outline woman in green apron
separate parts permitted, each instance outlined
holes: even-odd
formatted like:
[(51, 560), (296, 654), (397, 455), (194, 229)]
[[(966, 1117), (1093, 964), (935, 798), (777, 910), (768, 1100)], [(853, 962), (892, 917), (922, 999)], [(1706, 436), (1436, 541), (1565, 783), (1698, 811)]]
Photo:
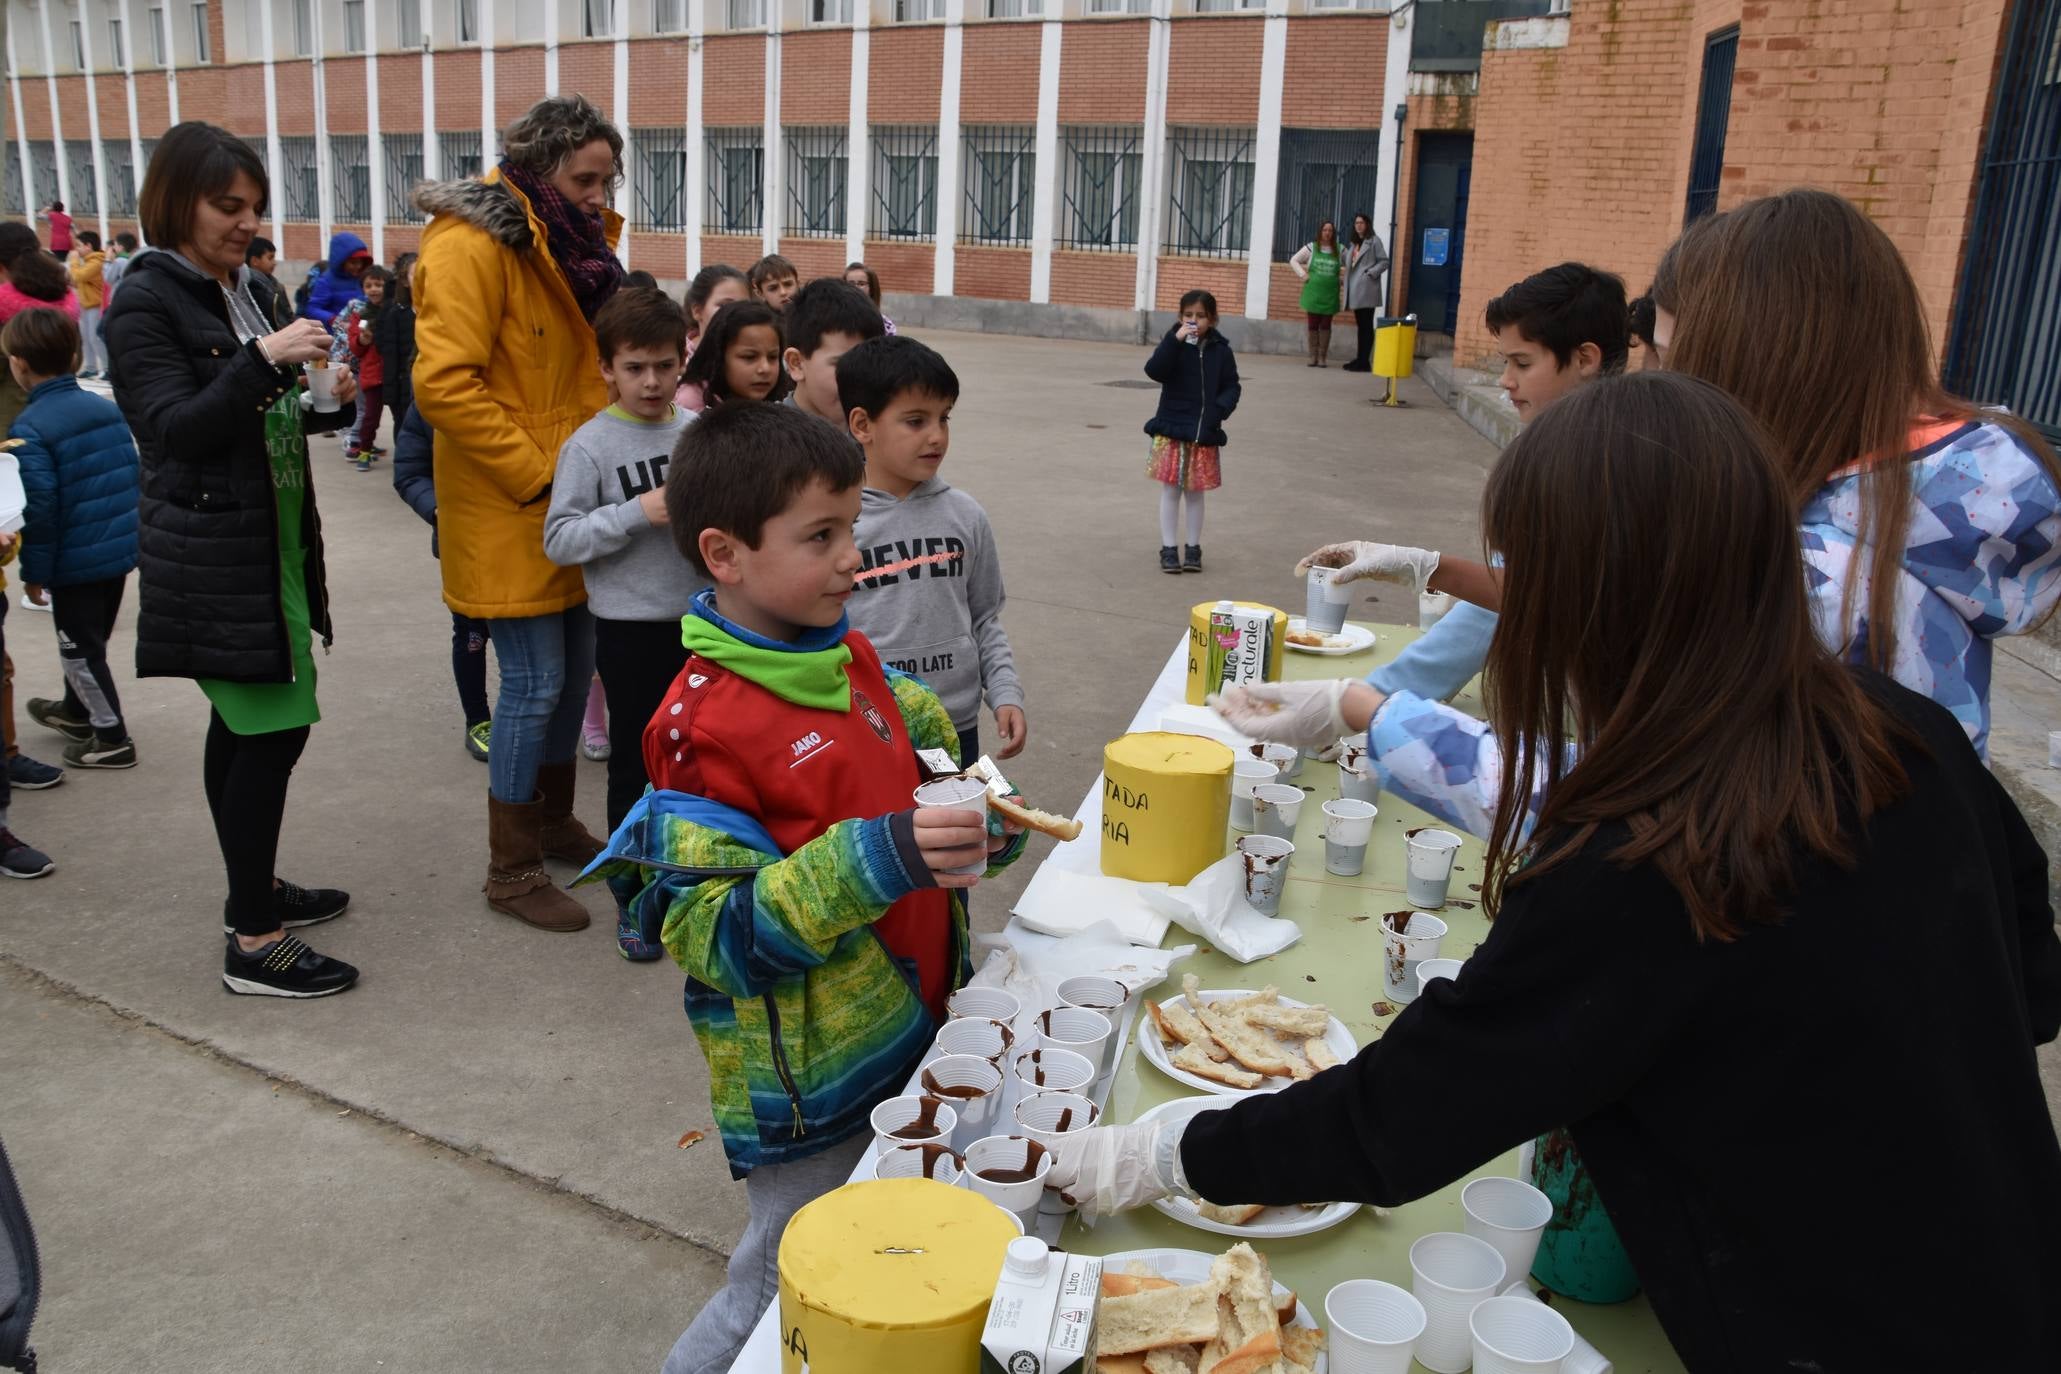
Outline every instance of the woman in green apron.
[(276, 877), (274, 865), (289, 779), (319, 714), (312, 640), (331, 641), (319, 524), (309, 478), (306, 435), (341, 428), (355, 417), (355, 385), (349, 372), (337, 368), (335, 410), (313, 410), (301, 381), (301, 365), (327, 359), (331, 340), (323, 325), (303, 319), (275, 329), (284, 312), (271, 280), (244, 265), (269, 197), (264, 161), (245, 142), (212, 125), (185, 122), (168, 132), (154, 153), (139, 200), (140, 224), (153, 249), (134, 259), (106, 323), (115, 395), (137, 441), (143, 467), (137, 674), (194, 678), (212, 706), (204, 758), (204, 787), (228, 875), (223, 983), (233, 992), (295, 998), (324, 997), (352, 986), (357, 969), (317, 953), (287, 931), (342, 915), (349, 895), (335, 889), (306, 889)]
[(1303, 281), (1300, 303), (1306, 315), (1309, 358), (1308, 367), (1326, 367), (1334, 317), (1339, 314), (1342, 260), (1335, 223), (1326, 219), (1320, 226), (1315, 241), (1302, 247), (1290, 260), (1290, 266)]

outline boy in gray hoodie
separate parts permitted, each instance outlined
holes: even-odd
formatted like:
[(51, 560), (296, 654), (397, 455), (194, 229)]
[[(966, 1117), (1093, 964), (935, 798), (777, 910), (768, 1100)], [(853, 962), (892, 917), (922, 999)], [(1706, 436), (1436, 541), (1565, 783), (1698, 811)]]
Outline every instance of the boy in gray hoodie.
[(852, 624), (876, 647), (884, 664), (922, 679), (939, 695), (959, 734), (961, 763), (968, 766), (980, 756), (978, 725), (983, 696), (995, 715), (998, 759), (1019, 754), (1028, 739), (1023, 694), (1001, 618), (1005, 595), (994, 535), (980, 503), (936, 476), (949, 445), (949, 417), (960, 391), (957, 376), (938, 353), (906, 335), (869, 339), (841, 355), (836, 372), (838, 394), (850, 431), (866, 454), (866, 479), (856, 537), (863, 563), (847, 610)]

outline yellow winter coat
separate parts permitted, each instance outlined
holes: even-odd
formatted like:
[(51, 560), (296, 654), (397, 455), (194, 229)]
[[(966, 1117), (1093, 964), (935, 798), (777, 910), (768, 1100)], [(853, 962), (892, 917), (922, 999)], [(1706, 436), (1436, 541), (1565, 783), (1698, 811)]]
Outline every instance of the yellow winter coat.
[[(415, 406), (435, 433), (434, 469), (444, 600), (457, 613), (476, 617), (517, 618), (557, 613), (586, 601), (581, 569), (551, 564), (543, 551), (543, 527), (559, 449), (571, 433), (609, 403), (593, 333), (548, 247), (546, 230), (520, 193), (492, 170), (483, 178), (428, 184), (417, 190), (416, 203), (429, 217), (414, 275), (417, 353), (413, 374)], [(609, 210), (606, 237), (615, 244), (623, 221)]]
[(106, 258), (103, 250), (74, 250), (66, 264), (81, 310), (96, 309), (103, 305), (104, 295), (103, 275)]

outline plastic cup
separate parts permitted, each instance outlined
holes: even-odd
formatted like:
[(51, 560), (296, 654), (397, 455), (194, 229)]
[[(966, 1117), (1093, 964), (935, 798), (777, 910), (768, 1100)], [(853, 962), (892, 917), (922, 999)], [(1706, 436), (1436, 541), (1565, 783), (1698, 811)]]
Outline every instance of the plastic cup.
[(939, 1097), (950, 1102), (958, 1117), (950, 1142), (955, 1149), (962, 1149), (976, 1140), (993, 1133), (1001, 1103), (1002, 1076), (997, 1066), (978, 1056), (954, 1054), (941, 1057), (920, 1069), (919, 1082), (924, 1095)]
[(1473, 1369), (1479, 1374), (1561, 1374), (1574, 1343), (1574, 1330), (1562, 1315), (1542, 1303), (1513, 1297), (1491, 1297), (1475, 1306), (1469, 1320)]
[(1278, 777), (1278, 770), (1275, 765), (1260, 759), (1247, 758), (1234, 761), (1230, 821), (1232, 828), (1249, 832), (1253, 827), (1253, 810), (1252, 801), (1255, 789), (1259, 785), (1276, 781)]
[[(1015, 1108), (1016, 1134), (1032, 1139), (1049, 1150), (1055, 1149), (1057, 1141), (1063, 1136), (1092, 1128), (1099, 1120), (1099, 1108), (1086, 1096), (1076, 1093), (1047, 1092), (1022, 1100)], [(1039, 1212), (1056, 1215), (1072, 1212), (1076, 1207), (1064, 1201), (1056, 1190), (1043, 1191), (1039, 1205)]]
[[(989, 818), (988, 791), (985, 783), (978, 779), (966, 778), (944, 778), (919, 786), (913, 793), (914, 802), (921, 807), (938, 807), (980, 812), (983, 829), (987, 826)], [(984, 856), (976, 862), (944, 871), (956, 874), (982, 875), (986, 872), (989, 860)]]
[[(1027, 1228), (1033, 1224), (1043, 1192), (1043, 1182), (1054, 1162), (1050, 1151), (1037, 1141), (1021, 1136), (991, 1136), (975, 1142), (964, 1154), (963, 1184), (1014, 1216)], [(1028, 1173), (1028, 1178), (999, 1181), (983, 1177), (983, 1170), (1003, 1174)]]
[(1040, 1013), (1035, 1022), (1040, 1037), (1039, 1048), (1067, 1049), (1079, 1054), (1095, 1066), (1095, 1078), (1099, 1080), (1111, 1067), (1116, 1038), (1111, 1018), (1100, 1012), (1080, 1007), (1062, 1006)]
[(1270, 835), (1249, 835), (1237, 840), (1236, 848), (1241, 858), (1244, 896), (1247, 903), (1263, 915), (1277, 915), (1293, 855), (1297, 846), (1288, 840)]
[(1130, 989), (1118, 980), (1099, 975), (1079, 975), (1062, 980), (1056, 988), (1062, 1004), (1097, 1011), (1115, 1021), (1129, 1000)]
[(1255, 787), (1252, 802), (1255, 834), (1283, 839), (1293, 839), (1305, 795), (1300, 788), (1283, 783), (1266, 783)]
[[(1382, 926), (1385, 962), (1385, 995), (1391, 1002), (1413, 1002), (1419, 990), (1417, 968), (1424, 960), (1438, 957), (1440, 943), (1449, 930), (1443, 919), (1422, 912), (1392, 913), (1383, 918)], [(1398, 917), (1404, 917), (1403, 927), (1399, 932), (1392, 923)]]
[[(944, 1143), (949, 1141), (957, 1124), (958, 1114), (950, 1102), (942, 1098), (918, 1095), (908, 1095), (888, 1099), (872, 1110), (870, 1120), (875, 1136), (876, 1151), (883, 1152), (909, 1144)], [(894, 1133), (922, 1119), (928, 1114), (930, 1130), (936, 1133), (929, 1136), (898, 1136)]]
[(1428, 1319), (1423, 1305), (1409, 1292), (1393, 1284), (1375, 1280), (1349, 1280), (1330, 1289), (1323, 1302), (1328, 1332), (1329, 1367), (1333, 1374), (1409, 1374), (1413, 1351)]
[(1343, 798), (1322, 804), (1324, 818), (1325, 864), (1327, 872), (1341, 876), (1353, 876), (1362, 873), (1365, 854), (1378, 808), (1369, 801)]
[(1291, 745), (1276, 743), (1261, 743), (1250, 746), (1253, 757), (1274, 764), (1279, 771), (1278, 782), (1284, 783), (1292, 781), (1300, 775), (1304, 756), (1302, 751)]
[(1337, 634), (1343, 627), (1350, 601), (1350, 586), (1334, 582), (1331, 569), (1312, 567), (1307, 576), (1305, 621), (1309, 631), (1325, 634)]
[(341, 409), (341, 404), (336, 395), (340, 369), (317, 360), (306, 365), (305, 374), (308, 393), (314, 411), (322, 413), (333, 413)]
[(1500, 1254), (1485, 1241), (1459, 1233), (1437, 1232), (1420, 1237), (1411, 1247), (1412, 1292), (1426, 1311), (1426, 1326), (1415, 1351), (1416, 1361), (1435, 1374), (1464, 1374), (1472, 1360), (1472, 1340), (1469, 1321), (1475, 1306), (1491, 1297), (1502, 1284), (1504, 1266)]
[(1416, 966), (1417, 985), (1420, 996), (1433, 980), (1457, 978), (1463, 960), (1441, 957), (1421, 960)]
[(954, 1019), (970, 1017), (992, 1019), (1013, 1025), (1020, 1012), (1020, 1001), (1015, 995), (998, 988), (986, 987), (965, 987), (951, 994), (947, 1000), (948, 1017)]
[(1018, 1055), (1012, 1065), (1011, 1072), (1023, 1098), (1046, 1092), (1079, 1092), (1085, 1094), (1097, 1077), (1096, 1063), (1076, 1051), (1056, 1047), (1042, 1046)]
[(944, 1055), (974, 1055), (1000, 1067), (1011, 1050), (1014, 1040), (1013, 1030), (1001, 1022), (984, 1018), (961, 1018), (947, 1021), (934, 1038), (936, 1046)]
[(1457, 603), (1454, 597), (1448, 594), (1425, 591), (1419, 593), (1418, 604), (1420, 630), (1428, 630), (1453, 609)]
[(1446, 904), (1453, 864), (1462, 841), (1460, 837), (1448, 831), (1435, 828), (1424, 828), (1410, 835), (1406, 842), (1406, 896), (1413, 906), (1428, 909), (1440, 908)]
[[(1573, 1345), (1563, 1364), (1563, 1374), (1613, 1374), (1613, 1363), (1577, 1331), (1573, 1334)], [(1517, 1299), (1543, 1305), (1542, 1301), (1522, 1277), (1507, 1285), (1499, 1297)]]
[(1464, 1186), (1461, 1197), (1465, 1217), (1464, 1233), (1489, 1242), (1504, 1259), (1508, 1276), (1520, 1279), (1530, 1271), (1543, 1231), (1554, 1215), (1554, 1204), (1544, 1192), (1516, 1178), (1496, 1176), (1476, 1179)]
[(913, 1178), (928, 1178), (948, 1186), (958, 1185), (963, 1169), (963, 1159), (955, 1152), (939, 1143), (904, 1144), (882, 1153), (875, 1161), (874, 1177), (878, 1179)]
[(1351, 764), (1342, 754), (1338, 764), (1338, 784), (1341, 798), (1373, 803), (1378, 801), (1381, 789), (1380, 779), (1371, 762), (1363, 756)]

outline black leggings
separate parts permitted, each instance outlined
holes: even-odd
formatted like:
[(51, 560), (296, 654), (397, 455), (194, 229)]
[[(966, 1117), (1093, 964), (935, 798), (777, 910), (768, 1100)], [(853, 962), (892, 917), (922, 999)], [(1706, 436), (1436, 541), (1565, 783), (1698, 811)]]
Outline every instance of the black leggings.
[(595, 663), (606, 699), (611, 753), (607, 765), (607, 816), (611, 835), (648, 786), (643, 749), (644, 732), (687, 661), (678, 621), (648, 622), (620, 621), (595, 617)]
[(489, 640), (488, 621), (452, 612), (452, 663), (455, 682), (467, 729), (489, 719), (491, 715), (486, 693), (486, 650)]
[(290, 776), (310, 736), (309, 726), (253, 735), (239, 735), (231, 730), (218, 712), (212, 711), (204, 752), (204, 784), (228, 878), (227, 920), (240, 935), (259, 936), (280, 929), (272, 898), (278, 842)]
[(1353, 362), (1357, 365), (1368, 365), (1371, 361), (1377, 310), (1371, 307), (1354, 308), (1357, 329), (1356, 352)]

